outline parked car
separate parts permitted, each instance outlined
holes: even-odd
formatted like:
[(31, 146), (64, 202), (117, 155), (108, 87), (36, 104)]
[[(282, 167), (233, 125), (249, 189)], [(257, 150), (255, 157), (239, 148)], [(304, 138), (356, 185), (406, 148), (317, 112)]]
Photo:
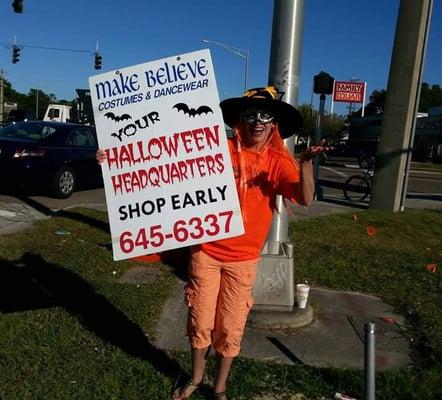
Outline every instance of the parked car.
[(26, 122), (20, 122), (0, 129), (0, 163), (1, 179), (5, 178), (15, 184), (32, 185), (48, 190), (57, 198), (69, 198), (78, 187), (101, 186), (103, 185), (101, 170), (95, 159), (95, 154), (98, 147), (95, 130), (93, 127), (76, 124), (40, 121), (30, 121)]

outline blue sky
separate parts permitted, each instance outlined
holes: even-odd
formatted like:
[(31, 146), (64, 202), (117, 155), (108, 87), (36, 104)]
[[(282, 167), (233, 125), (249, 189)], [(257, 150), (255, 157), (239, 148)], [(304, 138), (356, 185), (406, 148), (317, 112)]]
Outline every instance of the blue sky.
[[(0, 66), (5, 72), (5, 76), (19, 92), (26, 93), (32, 88), (40, 88), (46, 92), (55, 94), (58, 99), (74, 99), (76, 88), (87, 88), (89, 76), (96, 74), (92, 53), (98, 41), (103, 60), (102, 72), (208, 47), (211, 51), (221, 99), (242, 95), (244, 80), (244, 62), (240, 57), (219, 47), (202, 43), (202, 38), (250, 50), (249, 88), (267, 84), (271, 38), (273, 0), (195, 0), (191, 1), (173, 0), (133, 0), (129, 1), (109, 0), (24, 0), (24, 14), (14, 14), (9, 0), (0, 2)], [(299, 103), (310, 103), (313, 76), (323, 70), (329, 73), (337, 80), (348, 80), (354, 77), (367, 82), (369, 95), (374, 89), (384, 89), (387, 85), (399, 0), (305, 0), (305, 7)], [(429, 40), (423, 80), (431, 84), (442, 84), (442, 0), (434, 0)], [(13, 43), (15, 34), (19, 45), (23, 45), (19, 63), (11, 64), (11, 50), (3, 46)], [(91, 53), (39, 49), (28, 46), (89, 50)], [(335, 105), (335, 112), (346, 114), (345, 103)], [(318, 99), (314, 97), (314, 106), (318, 108)]]

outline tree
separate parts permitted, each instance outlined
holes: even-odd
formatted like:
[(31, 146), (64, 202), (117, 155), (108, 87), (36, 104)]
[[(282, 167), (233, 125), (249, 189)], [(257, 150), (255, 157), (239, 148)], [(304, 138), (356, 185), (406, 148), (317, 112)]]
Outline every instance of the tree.
[[(37, 119), (42, 117), (47, 108), (50, 103), (58, 102), (56, 97), (53, 93), (47, 94), (43, 91), (39, 89), (32, 89), (26, 94), (20, 93), (13, 89), (11, 83), (6, 80), (3, 81), (4, 87), (4, 101), (9, 102), (16, 103), (19, 111), (22, 111), (22, 114), (34, 115)], [(71, 102), (62, 99), (61, 104), (70, 104)], [(37, 100), (38, 95), (38, 111), (36, 116)]]
[(378, 115), (383, 114), (384, 110), (387, 92), (385, 89), (381, 89), (383, 90), (374, 90), (369, 97), (369, 101), (366, 107), (365, 108), (365, 115), (369, 116), (372, 115)]
[(3, 80), (4, 90), (4, 101), (7, 102), (17, 103), (18, 105), (22, 102), (23, 102), (26, 96), (15, 91), (12, 87), (11, 83), (7, 80)]
[(429, 108), (442, 105), (442, 90), (439, 84), (435, 84), (431, 86), (431, 89), (429, 84), (424, 82), (422, 85), (421, 90), (420, 100), (419, 107), (419, 112), (428, 112)]
[(310, 104), (303, 104), (298, 107), (298, 110), (301, 114), (303, 119), (303, 126), (300, 132), (300, 136), (306, 140), (306, 139), (313, 136), (314, 130), (318, 112), (313, 109)]
[[(423, 81), (421, 88), (420, 99), (418, 111), (421, 112), (428, 112), (431, 107), (442, 105), (442, 89), (438, 83), (431, 86), (427, 83)], [(383, 115), (387, 93), (385, 89), (380, 90), (374, 90), (369, 97), (369, 101), (365, 107), (365, 116)], [(354, 116), (361, 116), (361, 108), (352, 114)]]
[[(324, 115), (322, 122), (322, 137), (327, 139), (332, 142), (339, 141), (344, 127), (345, 121), (345, 117), (334, 114), (330, 115)], [(298, 107), (298, 109), (302, 116), (304, 121), (303, 126), (301, 130), (300, 136), (307, 140), (308, 137), (313, 138), (317, 120), (318, 114), (318, 110), (313, 110), (310, 104), (303, 104)]]
[(323, 122), (322, 133), (322, 137), (327, 139), (328, 143), (332, 145), (336, 145), (340, 143), (345, 132), (346, 117), (341, 116), (334, 114), (330, 115), (324, 116)]
[[(42, 118), (47, 108), (48, 104), (52, 102), (51, 96), (38, 89), (30, 89), (25, 102), (24, 107), (27, 111), (31, 111), (36, 113), (36, 119)], [(36, 108), (37, 106), (37, 95), (38, 97), (38, 113)]]

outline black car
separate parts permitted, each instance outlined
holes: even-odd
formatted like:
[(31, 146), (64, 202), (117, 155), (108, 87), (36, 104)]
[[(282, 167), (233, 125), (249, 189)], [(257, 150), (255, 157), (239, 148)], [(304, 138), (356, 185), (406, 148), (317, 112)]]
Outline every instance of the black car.
[(0, 129), (0, 163), (1, 179), (17, 184), (31, 185), (48, 190), (56, 197), (67, 198), (79, 187), (97, 187), (103, 184), (101, 170), (95, 159), (95, 154), (98, 147), (95, 128), (77, 124), (40, 121), (30, 121), (17, 123)]

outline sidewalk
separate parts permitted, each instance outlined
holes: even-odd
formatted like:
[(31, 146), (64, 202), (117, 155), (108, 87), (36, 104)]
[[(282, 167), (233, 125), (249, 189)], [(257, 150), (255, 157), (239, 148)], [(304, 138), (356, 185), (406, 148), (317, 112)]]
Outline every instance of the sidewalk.
[(49, 218), (49, 217), (26, 204), (17, 200), (17, 202), (10, 203), (0, 202), (0, 235), (4, 235), (11, 234), (26, 230), (31, 226), (33, 222), (37, 220)]

